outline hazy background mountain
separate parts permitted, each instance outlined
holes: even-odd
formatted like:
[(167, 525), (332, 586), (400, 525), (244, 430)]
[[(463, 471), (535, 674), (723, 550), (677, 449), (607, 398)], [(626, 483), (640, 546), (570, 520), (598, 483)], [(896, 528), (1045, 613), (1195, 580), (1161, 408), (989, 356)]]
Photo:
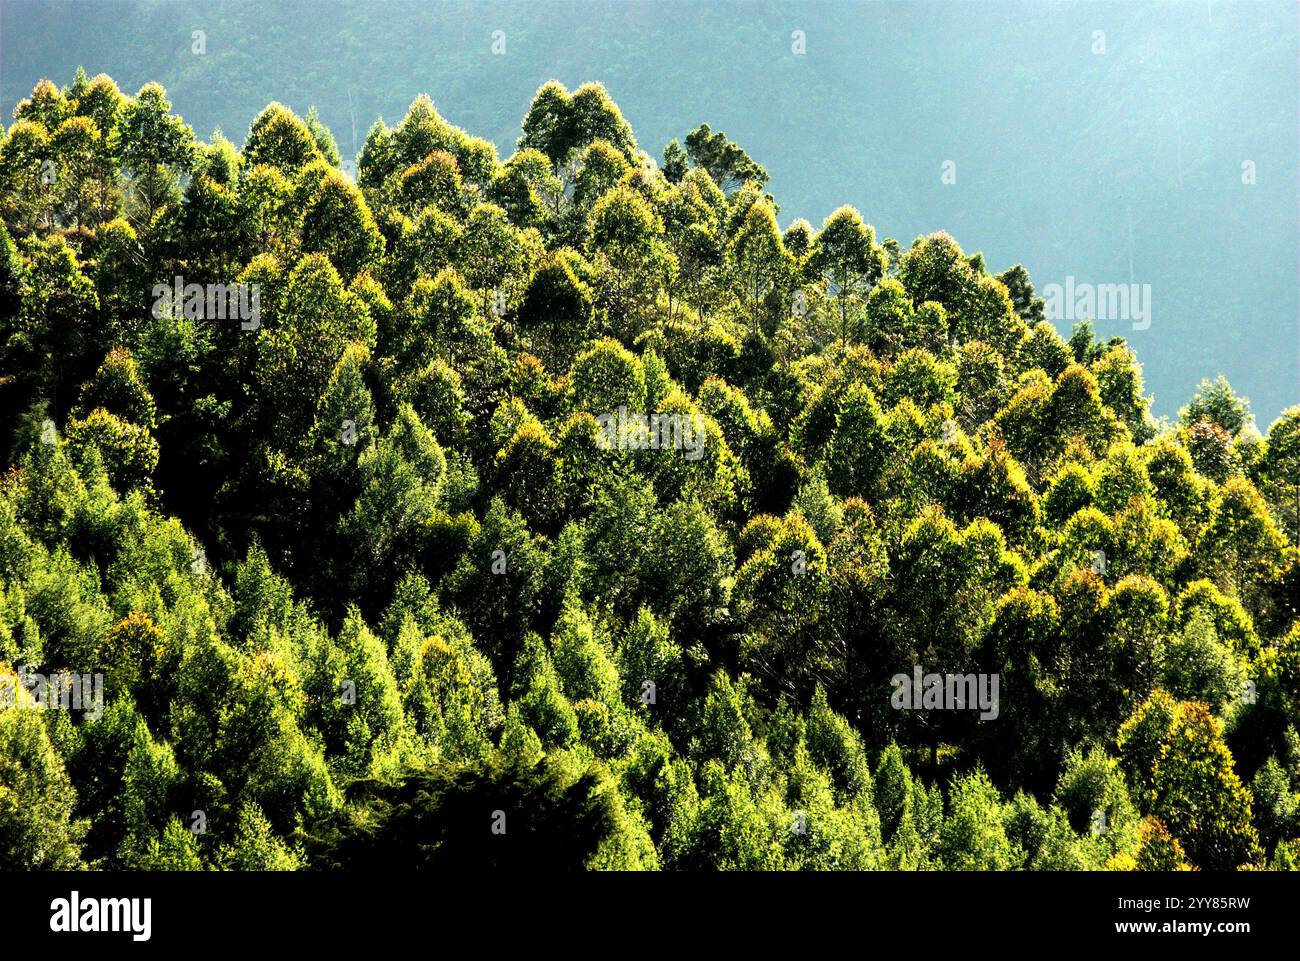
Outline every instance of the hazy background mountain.
[[(175, 107), (205, 138), (218, 126), (238, 144), (255, 114), (275, 99), (302, 113), (315, 104), (349, 157), (378, 115), (394, 123), (417, 93), (429, 92), (445, 117), (511, 153), (530, 96), (544, 80), (603, 81), (652, 155), (705, 120), (741, 144), (770, 171), (783, 226), (800, 215), (816, 223), (842, 202), (856, 205), (881, 234), (908, 243), (918, 234), (945, 228), (969, 251), (982, 250), (992, 271), (1022, 261), (1040, 289), (1071, 274), (1078, 282), (1151, 284), (1153, 305), (1150, 329), (1135, 332), (1129, 322), (1097, 322), (1100, 336), (1126, 335), (1139, 353), (1158, 414), (1173, 415), (1203, 377), (1223, 372), (1252, 402), (1262, 428), (1300, 397), (1300, 296), (1297, 285), (1300, 131), (1297, 8), (1294, 2), (975, 3), (588, 2), (584, 0), (483, 3), (311, 2), (42, 2), (5, 0), (0, 8), (0, 107), (6, 117), (42, 76), (66, 85), (77, 67), (108, 73), (129, 93), (151, 79), (165, 84)], [(956, 184), (939, 180), (946, 159), (956, 162)], [(194, 30), (206, 32), (206, 54), (191, 52)], [(505, 32), (505, 54), (492, 54), (493, 30)], [(806, 34), (806, 54), (791, 52), (796, 29)], [(1254, 162), (1257, 183), (1243, 184), (1243, 161)], [(1093, 53), (1102, 30), (1106, 53)]]

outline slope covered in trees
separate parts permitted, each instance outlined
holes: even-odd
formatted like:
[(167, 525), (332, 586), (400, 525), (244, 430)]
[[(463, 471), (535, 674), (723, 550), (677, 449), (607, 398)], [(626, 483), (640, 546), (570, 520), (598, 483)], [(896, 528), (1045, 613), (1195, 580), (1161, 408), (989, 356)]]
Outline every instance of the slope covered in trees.
[[(279, 100), (304, 116), (315, 107), (349, 160), (358, 154), (372, 119), (399, 120), (414, 96), (427, 90), (446, 118), (508, 150), (518, 136), (522, 108), (541, 81), (552, 76), (572, 86), (599, 77), (652, 151), (704, 120), (739, 141), (770, 173), (784, 216), (819, 223), (841, 203), (857, 206), (882, 234), (903, 240), (942, 229), (982, 250), (997, 270), (1022, 261), (1041, 290), (1070, 282), (1151, 284), (1144, 318), (1087, 310), (1102, 337), (1124, 335), (1139, 354), (1155, 415), (1173, 418), (1206, 371), (1222, 370), (1250, 398), (1264, 427), (1295, 401), (1300, 365), (1294, 341), (1300, 309), (1293, 259), (1300, 181), (1294, 176), (1296, 93), (1300, 88), (1298, 22), (1290, 0), (1159, 2), (901, 0), (879, 3), (724, 0), (701, 2), (570, 0), (388, 2), (377, 15), (375, 0), (276, 0), (275, 4), (222, 0), (10, 0), (0, 5), (5, 67), (0, 73), (0, 110), (7, 117), (43, 76), (66, 80), (78, 62), (110, 75), (126, 90), (157, 80), (197, 133), (223, 130), (237, 142), (266, 103)], [(1074, 316), (1068, 309), (1050, 318), (1064, 337)]]
[[(1261, 433), (1226, 380), (1207, 380), (1173, 426), (1152, 420), (1137, 359), (1123, 339), (1100, 343), (1085, 323), (1065, 342), (1047, 322), (1023, 267), (995, 276), (942, 232), (905, 244), (877, 236), (854, 208), (782, 229), (758, 159), (707, 125), (648, 153), (601, 86), (539, 88), (509, 158), (416, 100), (397, 127), (372, 127), (351, 180), (324, 125), (270, 104), (242, 143), (197, 141), (156, 84), (125, 96), (109, 78), (79, 75), (66, 90), (45, 81), (19, 106), (0, 143), (0, 433), (8, 469), (0, 483), (0, 696), (0, 866), (261, 869), (336, 867), (1159, 869), (1295, 866), (1300, 853), (1299, 407)], [(914, 671), (997, 684), (980, 705), (897, 698)], [(74, 676), (87, 703), (37, 710)]]

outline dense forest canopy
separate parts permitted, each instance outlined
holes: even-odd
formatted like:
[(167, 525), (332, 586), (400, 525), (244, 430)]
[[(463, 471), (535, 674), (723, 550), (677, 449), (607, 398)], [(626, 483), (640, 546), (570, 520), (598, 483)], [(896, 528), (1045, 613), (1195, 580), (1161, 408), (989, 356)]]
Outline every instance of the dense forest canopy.
[(905, 242), (879, 235), (852, 206), (781, 229), (762, 158), (706, 123), (663, 146), (643, 144), (600, 84), (538, 88), (508, 158), (418, 97), (398, 124), (371, 126), (352, 178), (320, 117), (269, 104), (237, 144), (197, 139), (157, 83), (126, 94), (110, 78), (79, 73), (65, 89), (45, 80), (20, 103), (0, 142), (0, 446), (0, 745), (0, 866), (267, 869), (338, 867), (1149, 869), (1295, 867), (1300, 860), (1300, 406), (1261, 430), (1226, 379), (1208, 377), (1171, 424), (1153, 420), (1135, 351), (1082, 322), (1063, 340), (1023, 266), (995, 274), (944, 232)]
[[(1173, 419), (1206, 371), (1222, 371), (1252, 403), (1263, 427), (1297, 400), (1300, 287), (1295, 282), (1300, 25), (1292, 0), (886, 0), (808, 3), (803, 0), (335, 0), (6, 0), (0, 7), (0, 110), (6, 118), (43, 76), (66, 81), (78, 63), (131, 91), (156, 80), (200, 136), (220, 129), (237, 142), (266, 103), (278, 100), (305, 117), (314, 104), (347, 160), (356, 159), (374, 117), (396, 122), (419, 92), (428, 92), (445, 118), (511, 152), (524, 106), (541, 81), (554, 77), (572, 87), (599, 78), (652, 153), (703, 121), (741, 144), (770, 174), (783, 225), (800, 216), (815, 224), (846, 202), (863, 212), (881, 234), (905, 240), (941, 229), (982, 251), (994, 272), (1022, 262), (1040, 289), (1076, 282), (1151, 284), (1150, 325), (1093, 312), (1099, 337), (1125, 336), (1140, 355), (1154, 414)], [(1047, 316), (1065, 338), (1074, 318)], [(954, 176), (941, 180), (945, 160), (955, 165)]]

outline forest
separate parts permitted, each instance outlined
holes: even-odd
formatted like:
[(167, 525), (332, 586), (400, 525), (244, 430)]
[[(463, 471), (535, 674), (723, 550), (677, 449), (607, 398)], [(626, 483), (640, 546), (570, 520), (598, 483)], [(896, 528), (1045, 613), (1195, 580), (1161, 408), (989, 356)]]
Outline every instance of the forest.
[(704, 120), (663, 147), (642, 145), (603, 85), (544, 83), (527, 105), (512, 153), (451, 124), (421, 95), (394, 127), (377, 120), (352, 163), (317, 114), (268, 104), (238, 145), (219, 133), (201, 141), (154, 82), (131, 94), (80, 69), (67, 87), (42, 80), (0, 133), (0, 870), (1294, 870), (1300, 862), (1300, 405), (1260, 431), (1247, 401), (1211, 369), (1175, 418), (1154, 417), (1135, 350), (1080, 320), (1063, 338), (1023, 265), (997, 272), (943, 231), (900, 243), (851, 206), (784, 226), (761, 160)]

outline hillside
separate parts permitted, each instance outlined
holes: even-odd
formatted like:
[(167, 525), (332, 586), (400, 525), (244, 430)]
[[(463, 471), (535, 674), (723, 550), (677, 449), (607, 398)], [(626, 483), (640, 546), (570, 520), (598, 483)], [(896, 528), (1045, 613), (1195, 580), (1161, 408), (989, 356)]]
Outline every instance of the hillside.
[[(703, 122), (726, 132), (770, 172), (782, 227), (801, 217), (817, 225), (842, 203), (861, 209), (881, 234), (902, 241), (943, 229), (984, 255), (995, 273), (1022, 262), (1039, 284), (1150, 284), (1150, 324), (1093, 313), (1100, 337), (1125, 336), (1140, 353), (1156, 416), (1175, 417), (1202, 377), (1223, 373), (1252, 404), (1263, 429), (1294, 401), (1300, 379), (1300, 300), (1295, 261), (1300, 182), (1296, 177), (1300, 26), (1291, 0), (997, 0), (893, 0), (865, 3), (764, 0), (530, 0), (526, 2), (315, 0), (7, 0), (0, 8), (0, 107), (6, 117), (42, 77), (66, 84), (79, 63), (133, 91), (152, 80), (164, 84), (177, 111), (206, 139), (218, 127), (237, 143), (266, 103), (279, 100), (303, 116), (315, 105), (347, 160), (355, 159), (376, 116), (394, 124), (422, 91), (450, 121), (494, 143), (503, 157), (513, 150), (523, 106), (541, 83), (602, 81), (653, 156)], [(1073, 318), (1048, 318), (1066, 338)], [(945, 160), (956, 164), (954, 182), (940, 180)], [(793, 51), (793, 31), (803, 32), (805, 54)], [(203, 31), (203, 53), (194, 53), (194, 31)]]
[(1248, 403), (1210, 372), (1172, 423), (1153, 419), (1134, 347), (1081, 321), (1064, 340), (1022, 265), (996, 272), (943, 231), (900, 242), (878, 234), (852, 206), (781, 229), (764, 159), (704, 125), (664, 148), (643, 144), (603, 86), (545, 83), (531, 99), (508, 157), (418, 96), (398, 123), (369, 127), (353, 179), (326, 124), (274, 102), (258, 114), (242, 143), (198, 139), (154, 82), (131, 94), (83, 72), (66, 89), (46, 80), (19, 103), (0, 152), (0, 678), (0, 864), (0, 868), (195, 868), (1074, 869), (1294, 868), (1300, 855), (1300, 527), (1300, 406), (1258, 432)]

